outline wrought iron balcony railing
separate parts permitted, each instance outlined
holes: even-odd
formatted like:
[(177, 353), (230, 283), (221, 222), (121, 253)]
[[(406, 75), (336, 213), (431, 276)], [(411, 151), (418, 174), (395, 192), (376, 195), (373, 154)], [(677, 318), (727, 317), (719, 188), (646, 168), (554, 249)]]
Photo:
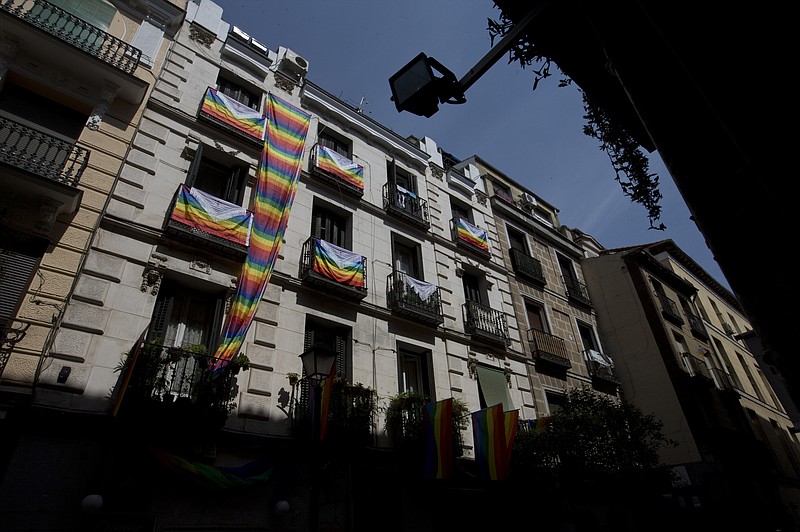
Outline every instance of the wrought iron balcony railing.
[(0, 10), (7, 12), (27, 22), (53, 36), (128, 74), (132, 74), (138, 66), (141, 56), (140, 50), (44, 0), (0, 0)]
[[(348, 382), (342, 377), (335, 377), (322, 386), (331, 385), (327, 412), (325, 441), (331, 444), (347, 448), (369, 446), (374, 443), (374, 432), (377, 410), (377, 395), (375, 391), (358, 383), (354, 384)], [(312, 425), (313, 412), (309, 394), (300, 394), (300, 398), (293, 411), (292, 434), (299, 438), (310, 438), (314, 433)], [(300, 384), (309, 383), (304, 380)]]
[(704, 360), (688, 353), (683, 353), (682, 356), (687, 371), (694, 377), (701, 377), (708, 380), (712, 380), (711, 372), (710, 371)]
[(363, 167), (330, 149), (320, 145), (315, 145), (311, 153), (311, 174), (335, 189), (342, 192), (358, 198), (362, 197), (364, 193), (364, 184)]
[(587, 306), (591, 306), (591, 302), (586, 285), (580, 282), (577, 278), (569, 276), (564, 276), (562, 277), (566, 290), (566, 294), (569, 299), (576, 302)]
[(681, 326), (684, 322), (678, 309), (676, 303), (663, 293), (659, 292), (656, 292), (661, 308), (662, 315), (667, 319)]
[(89, 159), (90, 152), (84, 148), (78, 147), (73, 143), (69, 143), (6, 118), (0, 116), (0, 163), (61, 183), (72, 186), (77, 186)]
[(451, 221), (452, 238), (455, 243), (462, 248), (467, 249), (485, 258), (491, 257), (488, 240), (488, 234), (486, 230), (473, 225), (468, 220), (458, 217), (454, 217)]
[(564, 339), (536, 329), (530, 329), (528, 332), (528, 337), (530, 344), (533, 358), (537, 361), (545, 362), (567, 369), (571, 367), (571, 363)]
[(465, 332), (471, 335), (473, 339), (481, 340), (496, 345), (505, 347), (509, 346), (511, 342), (505, 315), (501, 312), (473, 301), (468, 301), (463, 307), (465, 328)]
[[(231, 362), (214, 375), (211, 370), (215, 361), (214, 357), (194, 349), (177, 348), (154, 343), (142, 343), (135, 358), (129, 354), (122, 371), (131, 373), (129, 383), (124, 392), (122, 407), (124, 411), (133, 415), (159, 412), (165, 414), (173, 413), (177, 416), (212, 412), (225, 416), (233, 408), (236, 395), (236, 374), (241, 367)], [(152, 409), (155, 403), (158, 409)]]
[(600, 362), (594, 358), (593, 353), (588, 352), (593, 350), (587, 350), (586, 355), (587, 366), (590, 374), (593, 378), (617, 385), (620, 385), (620, 380), (615, 374), (612, 366)]
[(196, 195), (212, 198), (211, 204), (224, 206), (225, 214), (208, 212), (207, 208), (214, 210), (205, 200), (200, 200), (192, 194), (193, 189), (180, 184), (169, 208), (164, 228), (166, 233), (180, 238), (189, 240), (216, 251), (242, 258), (247, 255), (249, 244), (251, 212), (243, 208), (235, 210), (237, 206), (195, 190)]
[(723, 390), (732, 391), (736, 388), (732, 378), (729, 374), (718, 368), (712, 368), (711, 373), (718, 389)]
[(546, 283), (541, 262), (537, 259), (533, 258), (522, 251), (511, 247), (509, 251), (514, 270), (517, 274), (537, 283), (544, 285)]
[(439, 287), (428, 283), (423, 283), (399, 271), (395, 271), (387, 277), (387, 297), (389, 309), (419, 321), (434, 325), (438, 325), (444, 322), (443, 316), (441, 296)]
[(388, 213), (399, 217), (405, 221), (413, 225), (426, 230), (430, 227), (427, 202), (410, 191), (402, 190), (390, 183), (386, 183), (383, 187), (383, 202), (384, 210)]
[(687, 311), (685, 314), (691, 330), (694, 336), (698, 338), (706, 341), (709, 337), (702, 320), (699, 316)]
[[(365, 298), (367, 294), (367, 271), (366, 258), (338, 247), (319, 239), (312, 237), (303, 243), (299, 269), (299, 277), (303, 282), (320, 288), (326, 292), (345, 298), (360, 300)], [(339, 255), (335, 256), (327, 251), (331, 249)]]

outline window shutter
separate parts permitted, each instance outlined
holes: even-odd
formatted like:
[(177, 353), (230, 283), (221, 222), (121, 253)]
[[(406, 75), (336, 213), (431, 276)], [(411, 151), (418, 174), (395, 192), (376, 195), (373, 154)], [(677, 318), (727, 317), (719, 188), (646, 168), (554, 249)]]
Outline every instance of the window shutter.
[(238, 205), (241, 205), (244, 196), (245, 182), (248, 172), (242, 167), (233, 167), (225, 188), (225, 200)]
[(14, 318), (17, 307), (27, 288), (37, 266), (39, 257), (0, 249), (0, 327), (4, 326)]
[(147, 342), (163, 341), (167, 328), (169, 316), (171, 315), (174, 302), (174, 296), (168, 295), (157, 300), (151, 320), (151, 324), (148, 333)]
[(190, 165), (187, 173), (187, 177), (185, 182), (186, 186), (193, 187), (197, 176), (202, 158), (203, 150), (203, 144), (199, 144), (196, 151), (193, 159)]
[[(309, 406), (310, 393), (307, 377), (307, 375), (304, 368), (301, 368), (301, 375), (302, 378), (299, 383), (299, 402), (302, 406), (301, 411)], [(314, 341), (315, 333), (313, 329), (307, 328), (305, 332), (304, 345), (304, 351), (310, 348)]]
[(336, 375), (345, 377), (349, 382), (348, 368), (346, 346), (347, 348), (347, 337), (342, 335), (341, 333), (337, 333), (335, 339), (335, 348), (337, 356), (336, 361)]
[(221, 330), (224, 320), (225, 307), (226, 301), (224, 297), (216, 298), (213, 316), (213, 320), (211, 324), (209, 336), (208, 354), (213, 357), (216, 353), (217, 347), (219, 346)]

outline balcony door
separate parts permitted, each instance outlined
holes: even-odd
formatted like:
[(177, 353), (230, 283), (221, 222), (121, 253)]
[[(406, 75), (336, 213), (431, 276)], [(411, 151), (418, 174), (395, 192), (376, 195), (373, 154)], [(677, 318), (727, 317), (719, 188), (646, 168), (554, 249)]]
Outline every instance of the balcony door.
[(206, 347), (210, 356), (216, 350), (224, 308), (224, 299), (219, 297), (174, 285), (162, 286), (155, 306), (147, 341), (170, 347), (186, 348), (193, 346), (202, 345)]
[(249, 168), (239, 161), (214, 149), (200, 144), (187, 174), (186, 185), (200, 190), (215, 197), (236, 205), (242, 205), (249, 172)]
[(469, 302), (474, 302), (483, 306), (484, 300), (481, 288), (481, 280), (477, 275), (466, 272), (462, 273), (462, 283), (466, 301)]
[(394, 264), (395, 271), (401, 272), (417, 280), (422, 280), (421, 272), (418, 255), (418, 247), (395, 241), (393, 246)]
[(347, 218), (329, 209), (318, 206), (314, 206), (312, 214), (311, 236), (315, 237), (342, 248), (349, 249), (349, 245), (347, 235)]

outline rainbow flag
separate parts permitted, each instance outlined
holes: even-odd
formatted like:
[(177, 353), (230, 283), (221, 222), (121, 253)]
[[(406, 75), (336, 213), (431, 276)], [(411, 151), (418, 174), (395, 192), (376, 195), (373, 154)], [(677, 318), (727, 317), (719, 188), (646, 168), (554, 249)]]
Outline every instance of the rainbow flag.
[(199, 190), (181, 185), (175, 202), (175, 206), (170, 216), (172, 220), (195, 229), (244, 246), (248, 246), (252, 224), (252, 213), (242, 207), (226, 202)]
[[(321, 384), (322, 392), (321, 390), (320, 415), (319, 440), (325, 439), (327, 433), (328, 417), (329, 417), (333, 386), (336, 373), (336, 365), (335, 362), (332, 366), (330, 375), (323, 380)], [(314, 387), (312, 387), (312, 395), (314, 392)]]
[(503, 480), (508, 478), (511, 452), (516, 434), (518, 415), (517, 410), (504, 413), (502, 403), (472, 413), (472, 419), (475, 455), (475, 459), (480, 477), (485, 480)]
[(260, 112), (245, 105), (209, 87), (202, 103), (200, 111), (205, 114), (247, 135), (260, 140), (264, 138), (266, 118)]
[(366, 286), (366, 258), (362, 256), (319, 239), (314, 240), (314, 256), (312, 260), (312, 269), (318, 273), (340, 283), (362, 288)]
[(216, 373), (238, 354), (262, 296), (270, 279), (285, 231), (296, 190), (310, 118), (308, 113), (269, 93), (267, 100), (268, 111), (265, 141), (258, 170), (253, 215), (253, 224), (248, 255), (242, 269), (236, 291), (227, 317), (220, 344), (215, 354), (216, 361), (212, 368)]
[(363, 167), (353, 162), (331, 149), (317, 144), (315, 151), (316, 168), (329, 174), (339, 178), (348, 183), (361, 190), (364, 189)]
[(452, 397), (435, 403), (427, 403), (422, 410), (424, 447), (424, 469), (423, 473), (426, 478), (444, 479), (451, 475), (453, 467), (453, 436), (452, 432), (453, 402)]
[(486, 230), (477, 227), (471, 224), (466, 220), (462, 218), (455, 218), (455, 225), (458, 239), (467, 243), (481, 250), (486, 253), (489, 253), (489, 247), (488, 238)]

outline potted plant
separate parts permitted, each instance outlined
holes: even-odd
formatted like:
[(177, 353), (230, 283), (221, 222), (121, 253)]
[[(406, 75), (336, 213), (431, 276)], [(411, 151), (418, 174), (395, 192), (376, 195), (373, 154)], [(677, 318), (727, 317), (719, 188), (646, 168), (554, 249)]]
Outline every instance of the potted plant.
[(290, 386), (294, 387), (298, 384), (300, 377), (298, 373), (294, 372), (290, 372), (286, 374), (289, 381)]
[(240, 369), (248, 370), (250, 366), (250, 361), (248, 357), (242, 353), (238, 353), (231, 361), (233, 374), (237, 374)]

